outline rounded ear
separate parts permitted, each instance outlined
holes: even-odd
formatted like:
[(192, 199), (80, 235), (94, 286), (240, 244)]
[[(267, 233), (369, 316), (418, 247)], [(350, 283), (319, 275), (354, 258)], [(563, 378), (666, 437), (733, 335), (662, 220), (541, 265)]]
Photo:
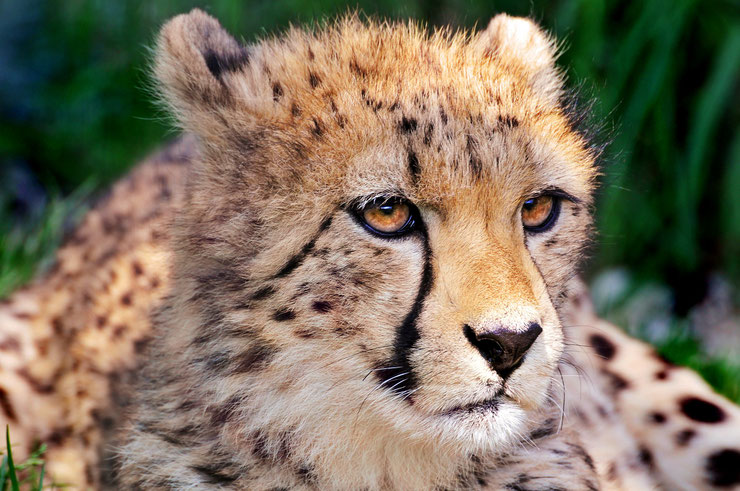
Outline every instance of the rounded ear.
[(226, 32), (217, 20), (198, 9), (193, 9), (190, 13), (176, 16), (163, 26), (158, 37), (155, 59), (154, 72), (162, 87), (168, 101), (183, 121), (192, 118), (194, 112), (206, 112), (229, 105), (234, 97), (228, 83), (228, 76), (245, 68), (249, 62), (249, 51)]
[(518, 70), (529, 82), (533, 89), (541, 93), (547, 94), (553, 91), (559, 92), (563, 84), (561, 75), (555, 64), (557, 53), (555, 43), (551, 37), (547, 34), (534, 22), (528, 18), (512, 17), (505, 14), (500, 14), (491, 19), (487, 28), (479, 34), (478, 42), (485, 51), (498, 58), (506, 64), (516, 66)]

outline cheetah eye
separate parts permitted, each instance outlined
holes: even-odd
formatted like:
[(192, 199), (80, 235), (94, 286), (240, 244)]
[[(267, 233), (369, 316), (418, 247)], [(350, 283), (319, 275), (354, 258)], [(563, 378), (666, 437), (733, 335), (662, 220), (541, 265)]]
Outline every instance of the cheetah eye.
[(532, 233), (536, 233), (543, 232), (551, 228), (558, 218), (560, 207), (560, 198), (549, 194), (545, 194), (532, 198), (528, 199), (523, 203), (521, 211), (522, 222), (526, 231)]
[(397, 197), (386, 198), (381, 197), (373, 200), (356, 210), (356, 214), (361, 223), (371, 232), (382, 237), (395, 237), (403, 235), (414, 230), (418, 219), (418, 212), (415, 206), (403, 198)]

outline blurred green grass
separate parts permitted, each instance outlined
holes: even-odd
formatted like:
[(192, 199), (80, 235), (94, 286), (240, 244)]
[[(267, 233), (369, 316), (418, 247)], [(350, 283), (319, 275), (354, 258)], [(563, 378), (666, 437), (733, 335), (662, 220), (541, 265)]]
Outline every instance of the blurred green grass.
[[(482, 26), (497, 12), (532, 16), (558, 37), (564, 49), (559, 63), (586, 99), (595, 99), (594, 118), (611, 141), (604, 158), (604, 180), (598, 204), (598, 243), (591, 266), (595, 272), (615, 266), (627, 266), (638, 282), (666, 283), (673, 294), (672, 309), (679, 319), (705, 297), (709, 274), (719, 271), (737, 285), (740, 277), (740, 42), (740, 0), (650, 0), (626, 2), (613, 0), (493, 1), (475, 0), (407, 1), (209, 0), (108, 1), (98, 0), (6, 0), (0, 3), (0, 282), (0, 298), (28, 280), (59, 241), (69, 217), (79, 215), (87, 195), (109, 183), (172, 133), (152, 101), (147, 74), (149, 50), (159, 25), (169, 17), (198, 5), (219, 18), (227, 29), (249, 41), (286, 28), (289, 23), (303, 23), (356, 8), (380, 17), (421, 19), (431, 25)], [(700, 350), (672, 345), (669, 338), (666, 345), (687, 360)]]

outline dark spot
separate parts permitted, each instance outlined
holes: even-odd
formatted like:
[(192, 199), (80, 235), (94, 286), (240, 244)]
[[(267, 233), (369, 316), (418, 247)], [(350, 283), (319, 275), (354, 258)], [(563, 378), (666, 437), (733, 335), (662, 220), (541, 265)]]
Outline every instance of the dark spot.
[(321, 80), (315, 73), (311, 72), (309, 74), (309, 83), (311, 87), (311, 88), (315, 89), (321, 82)]
[(419, 163), (417, 156), (415, 152), (409, 149), (408, 156), (408, 165), (412, 178), (415, 182), (418, 181), (419, 176), (421, 171)]
[[(35, 377), (25, 368), (20, 369), (16, 370), (16, 374), (25, 380), (33, 390), (39, 393), (44, 394), (49, 394), (54, 392), (54, 380), (51, 382), (44, 382), (40, 380)], [(62, 374), (58, 372), (53, 377), (53, 379), (57, 379)]]
[(330, 106), (331, 111), (335, 113), (338, 112), (338, 108), (333, 97), (332, 96), (328, 96), (328, 98)]
[(630, 387), (630, 383), (625, 379), (619, 375), (609, 370), (603, 369), (602, 373), (609, 381), (609, 385), (613, 393), (617, 393)]
[(554, 237), (549, 239), (544, 242), (544, 246), (549, 248), (555, 246), (558, 242), (558, 240)]
[(337, 124), (340, 128), (345, 128), (347, 122), (347, 118), (343, 115), (338, 113), (335, 117)]
[(227, 350), (214, 353), (210, 354), (204, 358), (199, 358), (193, 361), (200, 363), (204, 363), (207, 369), (213, 371), (221, 371), (228, 366), (230, 359), (230, 354)]
[(719, 423), (725, 419), (725, 414), (723, 410), (715, 404), (697, 397), (688, 397), (679, 401), (680, 411), (687, 417), (695, 421), (706, 423)]
[(211, 416), (211, 421), (214, 426), (221, 426), (230, 421), (242, 401), (242, 397), (234, 396), (225, 403), (213, 409)]
[(478, 144), (476, 140), (471, 136), (469, 134), (466, 138), (466, 150), (468, 154), (469, 158), (469, 164), (471, 171), (476, 177), (480, 177), (482, 170), (482, 163), (478, 154), (478, 149), (477, 151)]
[(669, 372), (666, 370), (661, 370), (657, 372), (656, 372), (654, 376), (655, 380), (665, 380), (669, 377)]
[(17, 421), (17, 416), (13, 407), (10, 401), (8, 394), (4, 388), (0, 387), (0, 408), (6, 416), (9, 421)]
[(234, 373), (244, 373), (260, 369), (267, 365), (276, 352), (274, 349), (262, 343), (257, 342), (247, 350), (235, 358), (236, 364), (233, 370)]
[(60, 428), (56, 428), (52, 431), (50, 435), (46, 437), (46, 441), (51, 445), (55, 446), (59, 446), (73, 434), (73, 429), (69, 426)]
[(279, 322), (281, 322), (295, 319), (296, 315), (294, 311), (286, 308), (282, 308), (282, 309), (275, 311), (273, 315), (273, 319)]
[(391, 106), (389, 106), (388, 110), (391, 112), (398, 110), (400, 108), (400, 104), (398, 102), (394, 102)]
[(581, 211), (580, 207), (576, 206), (577, 205), (572, 205), (571, 208), (571, 213), (573, 217), (577, 217), (579, 216)]
[(268, 461), (271, 459), (271, 455), (267, 451), (267, 444), (266, 437), (262, 431), (257, 430), (251, 434), (249, 439), (251, 440), (252, 444), (252, 452), (254, 456), (263, 461)]
[(273, 99), (276, 103), (280, 100), (283, 95), (283, 90), (281, 85), (277, 82), (275, 82), (272, 86)]
[(330, 249), (326, 247), (322, 247), (314, 252), (313, 255), (316, 257), (327, 258), (327, 257), (331, 251), (330, 250)]
[(213, 76), (220, 80), (222, 74), (236, 71), (245, 66), (249, 61), (249, 52), (243, 47), (239, 46), (236, 50), (229, 53), (218, 54), (211, 49), (207, 49), (203, 54), (204, 59), (207, 66)]
[(145, 339), (141, 339), (134, 342), (134, 352), (138, 354), (142, 353), (146, 348), (148, 346), (149, 338), (143, 338)]
[(683, 447), (687, 445), (692, 439), (696, 437), (697, 433), (694, 429), (686, 429), (677, 433), (675, 437), (676, 442), (677, 446)]
[(595, 471), (595, 465), (593, 460), (591, 456), (586, 451), (582, 446), (576, 444), (568, 443), (567, 446), (573, 451), (575, 455), (579, 456), (589, 468), (590, 470)]
[(317, 312), (320, 313), (326, 313), (332, 310), (332, 304), (326, 301), (314, 301), (312, 304), (312, 309)]
[(127, 329), (125, 325), (124, 325), (118, 324), (120, 325), (116, 325), (111, 334), (112, 339), (120, 339), (123, 335)]
[(653, 468), (654, 464), (653, 456), (651, 451), (644, 446), (640, 446), (638, 456), (639, 460), (646, 468), (651, 469)]
[(648, 421), (649, 421), (656, 424), (662, 424), (666, 422), (667, 421), (667, 417), (663, 413), (659, 412), (653, 412), (648, 415)]
[(275, 293), (275, 289), (271, 286), (266, 286), (257, 290), (251, 297), (252, 300), (261, 300), (267, 298), (271, 296)]
[(0, 350), (5, 351), (12, 351), (16, 352), (20, 350), (20, 343), (16, 338), (8, 336), (0, 342)]
[(104, 315), (100, 315), (96, 317), (96, 325), (98, 329), (103, 329), (105, 326), (107, 322), (107, 317)]
[(132, 297), (133, 293), (129, 291), (130, 292), (125, 293), (121, 298), (121, 304), (125, 306), (129, 306), (132, 305)]
[(350, 61), (349, 66), (350, 70), (358, 76), (364, 78), (367, 74), (366, 70), (360, 67), (356, 60), (354, 58)]
[(557, 425), (555, 419), (548, 419), (539, 427), (530, 433), (530, 439), (535, 440), (547, 437), (552, 435), (557, 432)]
[(612, 481), (619, 481), (617, 466), (616, 462), (611, 462), (608, 466), (606, 476), (607, 480)]
[(403, 116), (401, 121), (399, 125), (399, 128), (402, 133), (409, 133), (416, 130), (417, 126), (417, 122), (416, 119), (410, 118)]
[(312, 120), (313, 124), (312, 131), (316, 137), (321, 137), (323, 133), (323, 130), (318, 120), (314, 117)]
[(293, 272), (298, 267), (302, 264), (306, 257), (314, 248), (319, 235), (329, 228), (332, 221), (332, 217), (328, 217), (320, 226), (317, 235), (307, 243), (306, 243), (298, 254), (294, 256), (275, 274), (274, 278), (281, 278), (286, 276)]
[(445, 110), (440, 108), (439, 112), (441, 121), (443, 125), (446, 125), (448, 122), (448, 118), (447, 113), (444, 111)]
[(598, 356), (602, 358), (607, 361), (613, 358), (616, 352), (616, 347), (609, 339), (604, 336), (600, 334), (594, 334), (589, 337), (589, 342)]
[(52, 328), (54, 333), (60, 336), (63, 332), (63, 322), (61, 318), (59, 317), (54, 317), (51, 321)]
[(143, 268), (141, 264), (137, 261), (133, 261), (132, 265), (132, 269), (134, 276), (141, 276), (143, 273)]
[(740, 451), (731, 449), (724, 449), (709, 456), (706, 466), (709, 481), (711, 485), (716, 486), (728, 487), (733, 485), (740, 484)]
[(237, 480), (237, 476), (229, 474), (224, 472), (228, 465), (216, 463), (210, 463), (196, 466), (190, 466), (191, 469), (199, 474), (207, 484), (230, 484)]
[(509, 116), (499, 115), (498, 118), (498, 122), (500, 126), (504, 126), (510, 128), (515, 128), (519, 126), (519, 122), (517, 118), (513, 116)]
[(505, 489), (512, 491), (524, 491), (528, 489), (527, 484), (532, 478), (526, 474), (520, 474), (516, 477), (515, 481), (505, 484)]
[(292, 116), (296, 117), (300, 116), (301, 112), (301, 111), (298, 105), (294, 103), (291, 106), (291, 112)]

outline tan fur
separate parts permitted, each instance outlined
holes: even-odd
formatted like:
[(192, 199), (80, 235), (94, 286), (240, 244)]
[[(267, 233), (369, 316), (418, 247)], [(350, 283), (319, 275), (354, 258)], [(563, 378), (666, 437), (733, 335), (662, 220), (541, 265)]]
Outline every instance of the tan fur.
[[(594, 152), (569, 121), (552, 41), (529, 20), (498, 16), (478, 34), (426, 34), (414, 25), (363, 23), (352, 16), (313, 33), (293, 28), (281, 38), (241, 47), (211, 18), (198, 10), (171, 20), (160, 33), (155, 70), (169, 103), (185, 129), (196, 134), (138, 169), (93, 211), (59, 255), (59, 267), (0, 307), (0, 408), (17, 442), (49, 441), (49, 466), (56, 479), (83, 486), (99, 486), (103, 441), (118, 454), (121, 488), (176, 488), (423, 489), (427, 488), (614, 489), (708, 485), (707, 456), (733, 447), (732, 432), (702, 432), (702, 446), (675, 448), (675, 424), (651, 425), (641, 415), (657, 406), (666, 411), (684, 387), (669, 383), (656, 399), (650, 377), (634, 397), (626, 397), (633, 386), (616, 391), (613, 371), (653, 370), (653, 354), (592, 316), (574, 276), (590, 227), (589, 210), (595, 175)], [(349, 213), (353, 205), (379, 195), (403, 195), (420, 208), (424, 228), (406, 238), (390, 240), (373, 236)], [(519, 333), (534, 321), (544, 330), (505, 384), (464, 335), (465, 324), (477, 335), (497, 327)], [(555, 227), (541, 234), (525, 233), (518, 214), (523, 200), (556, 187), (568, 194)], [(135, 367), (134, 347), (152, 332), (148, 314), (154, 308), (153, 339), (138, 372), (133, 403), (111, 400), (120, 387), (114, 380)], [(739, 411), (687, 371), (691, 395), (713, 401), (728, 417), (711, 428), (732, 426)], [(113, 405), (129, 407), (121, 442), (112, 443), (101, 420), (116, 417)], [(592, 325), (614, 346), (620, 356), (593, 362), (605, 345), (588, 336)], [(496, 411), (458, 408), (495, 399)], [(399, 347), (415, 332), (417, 336), (405, 351)]]

